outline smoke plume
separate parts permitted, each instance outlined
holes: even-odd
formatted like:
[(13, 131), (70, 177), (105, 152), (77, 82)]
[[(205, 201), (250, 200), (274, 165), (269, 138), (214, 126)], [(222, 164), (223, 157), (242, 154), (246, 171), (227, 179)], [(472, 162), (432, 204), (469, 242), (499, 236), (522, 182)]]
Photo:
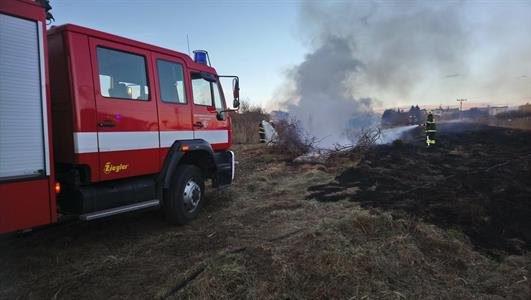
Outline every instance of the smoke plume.
[[(313, 2), (303, 2), (300, 13), (300, 36), (311, 50), (305, 57), (304, 61), (287, 72), (287, 83), (276, 97), (278, 107), (287, 110), (302, 123), (303, 127), (313, 135), (324, 140), (324, 145), (343, 141), (345, 129), (375, 126), (375, 118), (372, 112), (376, 102), (377, 106), (448, 103), (458, 97), (470, 97), (480, 93), (492, 94), (490, 90), (499, 92), (493, 86), (485, 90), (485, 86), (494, 82), (506, 85), (507, 79), (491, 75), (500, 73), (498, 61), (505, 55), (504, 61), (512, 62), (504, 68), (521, 76), (531, 71), (531, 50), (531, 33), (531, 3), (522, 3), (518, 9), (509, 10), (519, 22), (503, 21), (493, 26), (494, 18), (504, 16), (493, 8), (468, 2), (402, 1), (352, 1), (354, 2), (325, 4)], [(507, 35), (524, 37), (524, 41), (508, 40), (518, 44), (517, 59), (507, 51), (490, 52), (478, 49), (480, 45), (489, 49), (499, 44), (505, 35), (500, 35), (500, 26)], [(514, 83), (508, 91), (525, 95), (527, 88), (519, 81)], [(485, 70), (485, 66), (492, 66), (493, 70)], [(483, 73), (492, 74), (486, 77)]]
[(357, 99), (348, 93), (348, 78), (357, 73), (363, 68), (363, 64), (354, 57), (351, 47), (347, 40), (333, 36), (328, 36), (320, 47), (306, 57), (305, 61), (293, 70), (293, 76), (295, 83), (295, 94), (300, 98), (297, 104), (288, 104), (287, 108), (292, 116), (301, 121), (304, 129), (314, 136), (321, 140), (321, 144), (329, 145), (339, 142), (345, 138), (344, 134), (350, 120), (357, 119), (358, 126), (372, 126), (372, 119), (369, 115), (371, 111), (372, 100), (368, 98)]

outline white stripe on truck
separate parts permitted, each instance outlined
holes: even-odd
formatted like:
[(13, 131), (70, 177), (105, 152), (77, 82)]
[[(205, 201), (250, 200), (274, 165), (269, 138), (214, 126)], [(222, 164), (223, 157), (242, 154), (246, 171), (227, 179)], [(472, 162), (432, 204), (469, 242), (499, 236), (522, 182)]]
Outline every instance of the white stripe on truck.
[(120, 151), (129, 150), (137, 150), (146, 149), (159, 148), (159, 131), (140, 131), (138, 132), (98, 132), (98, 144), (100, 152)]
[(195, 139), (202, 139), (210, 143), (210, 144), (227, 143), (228, 141), (228, 130), (197, 130), (199, 131), (194, 131), (194, 135)]
[(147, 149), (166, 148), (170, 147), (177, 140), (202, 139), (212, 144), (228, 143), (228, 130), (201, 130), (197, 131), (148, 131), (126, 132), (74, 132), (74, 149), (75, 153), (90, 153), (99, 152), (121, 151)]
[(76, 132), (73, 134), (74, 142), (74, 152), (77, 153), (85, 153), (98, 152), (98, 144), (97, 133), (95, 132)]
[(160, 147), (162, 148), (166, 148), (171, 147), (176, 140), (185, 140), (194, 139), (194, 132), (192, 131), (160, 131)]

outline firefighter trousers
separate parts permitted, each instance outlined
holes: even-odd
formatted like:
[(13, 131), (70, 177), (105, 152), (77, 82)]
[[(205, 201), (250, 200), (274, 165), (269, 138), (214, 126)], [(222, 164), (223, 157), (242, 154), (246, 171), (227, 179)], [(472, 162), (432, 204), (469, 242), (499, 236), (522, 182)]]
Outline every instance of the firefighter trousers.
[(432, 145), (435, 145), (435, 131), (428, 131), (430, 132), (426, 132), (426, 142), (428, 147)]

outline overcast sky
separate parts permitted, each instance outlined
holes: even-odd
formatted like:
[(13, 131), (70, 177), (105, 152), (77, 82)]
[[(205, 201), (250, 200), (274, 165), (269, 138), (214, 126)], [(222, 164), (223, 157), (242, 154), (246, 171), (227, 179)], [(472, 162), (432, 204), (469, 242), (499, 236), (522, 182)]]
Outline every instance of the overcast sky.
[[(454, 104), (457, 97), (469, 98), (471, 102), (489, 102), (495, 104), (507, 104), (531, 101), (531, 0), (489, 1), (327, 1), (210, 1), (118, 0), (50, 0), (56, 25), (71, 23), (108, 32), (186, 53), (187, 49), (186, 35), (189, 34), (191, 49), (204, 49), (209, 51), (212, 63), (220, 74), (237, 74), (241, 77), (242, 98), (248, 98), (251, 102), (264, 105), (288, 100), (294, 72), (304, 62), (306, 57), (321, 47), (323, 32), (347, 39), (354, 57), (363, 66), (344, 83), (355, 97), (368, 97), (377, 100), (380, 106), (397, 106), (412, 104)], [(395, 60), (389, 53), (397, 53)], [(411, 52), (405, 45), (411, 45)]]

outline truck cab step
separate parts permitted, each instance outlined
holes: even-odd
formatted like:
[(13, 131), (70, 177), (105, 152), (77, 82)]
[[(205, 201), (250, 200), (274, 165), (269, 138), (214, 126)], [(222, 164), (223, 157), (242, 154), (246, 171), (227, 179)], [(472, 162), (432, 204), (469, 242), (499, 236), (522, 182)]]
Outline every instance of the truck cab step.
[(79, 220), (88, 221), (96, 219), (110, 216), (123, 213), (139, 210), (147, 208), (159, 206), (160, 202), (158, 199), (151, 200), (132, 204), (104, 210), (83, 214), (79, 216)]

